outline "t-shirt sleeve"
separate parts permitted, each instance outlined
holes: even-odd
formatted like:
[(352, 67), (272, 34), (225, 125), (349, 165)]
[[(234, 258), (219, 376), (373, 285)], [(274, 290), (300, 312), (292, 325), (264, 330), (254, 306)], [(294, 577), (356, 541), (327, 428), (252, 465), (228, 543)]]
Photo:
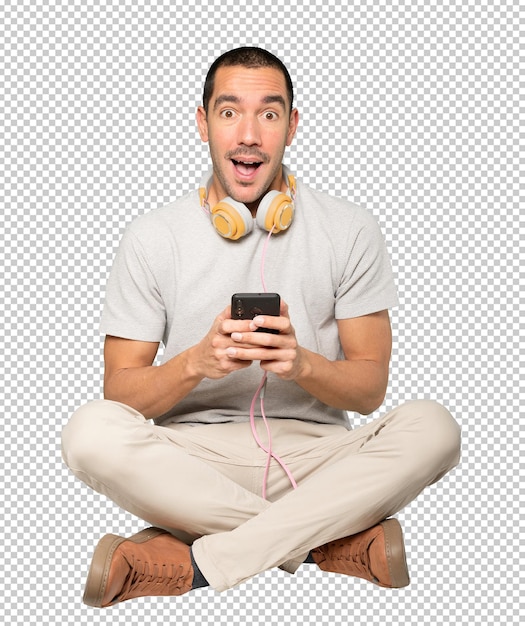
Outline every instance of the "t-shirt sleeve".
[(382, 233), (376, 220), (371, 214), (365, 213), (361, 218), (356, 226), (352, 239), (349, 243), (348, 255), (341, 281), (336, 292), (336, 300), (335, 313), (337, 319), (357, 317), (398, 306), (398, 298), (390, 261)]
[(140, 341), (159, 342), (163, 340), (166, 324), (166, 311), (155, 276), (148, 261), (148, 257), (141, 243), (129, 226), (120, 243), (108, 280), (103, 311), (99, 330), (105, 334)]

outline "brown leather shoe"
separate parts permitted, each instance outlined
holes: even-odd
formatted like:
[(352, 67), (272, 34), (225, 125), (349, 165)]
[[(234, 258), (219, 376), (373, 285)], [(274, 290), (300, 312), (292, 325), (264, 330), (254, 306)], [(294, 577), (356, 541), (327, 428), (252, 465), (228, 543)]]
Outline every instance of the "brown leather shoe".
[(400, 588), (409, 585), (409, 577), (401, 527), (397, 519), (388, 519), (375, 526), (352, 536), (330, 542), (311, 551), (313, 559), (322, 570), (363, 578), (380, 586), (390, 588)]
[(95, 549), (84, 592), (84, 601), (88, 606), (105, 607), (130, 599), (143, 596), (154, 596), (181, 595), (191, 589), (194, 574), (188, 546), (165, 531), (157, 528), (148, 528), (128, 538), (111, 535), (104, 536)]

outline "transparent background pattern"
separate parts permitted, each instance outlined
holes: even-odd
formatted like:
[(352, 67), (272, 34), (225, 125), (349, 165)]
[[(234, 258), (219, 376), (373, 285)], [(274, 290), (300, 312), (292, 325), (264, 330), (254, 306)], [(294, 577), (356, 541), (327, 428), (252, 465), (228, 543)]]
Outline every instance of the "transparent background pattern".
[[(0, 616), (5, 624), (313, 624), (414, 624), (519, 624), (523, 542), (520, 514), (522, 427), (521, 344), (523, 200), (522, 10), (519, 2), (458, 0), (396, 2), (313, 0), (307, 4), (264, 0), (252, 6), (226, 0), (182, 2), (4, 0), (0, 9), (0, 121), (2, 380), (3, 435), (0, 439), (2, 494)], [(363, 204), (380, 220), (392, 258), (402, 303), (392, 314), (395, 341), (390, 388), (381, 412), (413, 397), (437, 398), (448, 406), (463, 427), (463, 458), (459, 468), (401, 512), (413, 584), (397, 592), (303, 566), (294, 577), (274, 570), (223, 594), (203, 589), (180, 598), (139, 599), (105, 610), (91, 609), (80, 602), (94, 544), (107, 532), (132, 534), (144, 525), (74, 479), (60, 461), (60, 431), (75, 407), (101, 395), (102, 354), (98, 325), (106, 278), (123, 228), (133, 218), (194, 188), (209, 163), (207, 147), (200, 142), (193, 117), (210, 61), (229, 48), (245, 44), (265, 46), (286, 61), (294, 80), (302, 120), (297, 139), (285, 161), (309, 185)]]

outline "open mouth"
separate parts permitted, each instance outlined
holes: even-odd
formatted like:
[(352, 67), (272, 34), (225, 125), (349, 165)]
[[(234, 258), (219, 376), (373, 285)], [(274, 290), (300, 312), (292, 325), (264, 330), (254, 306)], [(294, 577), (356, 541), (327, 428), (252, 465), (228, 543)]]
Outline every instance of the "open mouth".
[(239, 173), (244, 176), (249, 176), (253, 175), (262, 164), (262, 162), (248, 162), (240, 160), (231, 159), (234, 166)]

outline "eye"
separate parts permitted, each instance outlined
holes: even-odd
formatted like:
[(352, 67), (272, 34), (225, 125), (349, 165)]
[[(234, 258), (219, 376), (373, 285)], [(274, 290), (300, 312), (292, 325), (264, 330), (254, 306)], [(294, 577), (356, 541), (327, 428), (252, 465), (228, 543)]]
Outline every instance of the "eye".
[(222, 111), (220, 115), (222, 117), (226, 119), (232, 119), (234, 116), (234, 111), (230, 109), (226, 109)]
[(278, 119), (278, 115), (274, 112), (272, 111), (268, 111), (264, 113), (264, 118), (269, 121), (273, 121)]

